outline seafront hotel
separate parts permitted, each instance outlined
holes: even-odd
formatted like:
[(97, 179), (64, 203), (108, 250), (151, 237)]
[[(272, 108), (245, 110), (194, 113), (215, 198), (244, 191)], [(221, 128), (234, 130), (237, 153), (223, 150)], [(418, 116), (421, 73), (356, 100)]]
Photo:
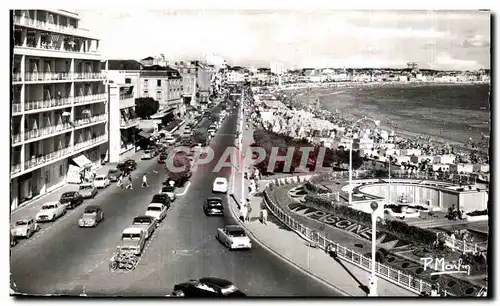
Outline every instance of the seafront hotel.
[(101, 73), (101, 60), (99, 52), (99, 40), (95, 38), (86, 30), (79, 27), (79, 16), (74, 12), (56, 9), (50, 10), (14, 10), (14, 48), (12, 74), (11, 153), (10, 179), (11, 183), (11, 209), (15, 209), (26, 201), (50, 191), (79, 176), (79, 170), (100, 164), (101, 158), (106, 157), (108, 138), (107, 128), (108, 116), (108, 97), (104, 83), (105, 74)]

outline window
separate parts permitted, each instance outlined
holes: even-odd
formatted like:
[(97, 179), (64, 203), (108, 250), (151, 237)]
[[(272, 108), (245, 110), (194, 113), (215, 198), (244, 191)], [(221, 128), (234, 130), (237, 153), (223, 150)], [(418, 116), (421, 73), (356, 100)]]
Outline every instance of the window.
[(63, 165), (60, 165), (59, 168), (59, 172), (60, 176), (63, 176), (64, 175), (63, 170)]
[(144, 92), (144, 97), (149, 97), (149, 93), (146, 89)]
[(161, 91), (157, 91), (156, 94), (156, 100), (159, 101), (162, 99), (162, 92)]
[(161, 85), (161, 80), (157, 80), (157, 86), (160, 87)]
[(148, 88), (148, 83), (149, 83), (147, 78), (146, 80), (145, 78), (144, 83), (144, 88)]
[(131, 84), (131, 78), (125, 78), (125, 84)]

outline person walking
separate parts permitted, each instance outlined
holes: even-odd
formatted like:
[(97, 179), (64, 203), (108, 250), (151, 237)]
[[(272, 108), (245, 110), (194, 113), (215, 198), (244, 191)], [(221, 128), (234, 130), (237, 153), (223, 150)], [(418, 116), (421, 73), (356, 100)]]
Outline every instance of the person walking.
[(144, 174), (142, 180), (142, 186), (140, 187), (149, 187), (148, 183), (147, 182), (147, 176), (148, 175)]
[(266, 209), (264, 208), (262, 208), (261, 211), (261, 220), (264, 225), (267, 225), (267, 220), (268, 214)]
[(245, 222), (246, 220), (246, 222), (250, 222), (251, 220), (251, 215), (252, 209), (250, 203), (250, 202), (247, 198), (247, 212), (248, 210), (247, 214)]
[(128, 180), (129, 182), (127, 186), (126, 185), (126, 189), (131, 189), (131, 190), (133, 189), (132, 178), (131, 174), (128, 175)]
[(117, 187), (122, 189), (123, 187), (123, 174), (120, 174), (120, 175), (117, 181)]
[(248, 210), (248, 206), (244, 204), (243, 206), (242, 204), (241, 211), (241, 217), (243, 222), (245, 222), (247, 220)]

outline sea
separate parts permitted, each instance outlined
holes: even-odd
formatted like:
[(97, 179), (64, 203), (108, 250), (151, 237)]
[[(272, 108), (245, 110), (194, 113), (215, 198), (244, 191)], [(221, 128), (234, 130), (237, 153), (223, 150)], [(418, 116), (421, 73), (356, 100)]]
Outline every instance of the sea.
[(405, 85), (328, 89), (328, 93), (323, 89), (316, 93), (322, 94), (319, 98), (321, 106), (347, 119), (365, 116), (381, 121), (381, 127), (414, 135), (419, 134), (429, 136), (434, 139), (454, 143), (467, 143), (471, 138), (473, 142), (490, 141), (483, 136), (489, 136), (491, 123), (490, 94), (490, 84), (453, 84), (451, 85)]

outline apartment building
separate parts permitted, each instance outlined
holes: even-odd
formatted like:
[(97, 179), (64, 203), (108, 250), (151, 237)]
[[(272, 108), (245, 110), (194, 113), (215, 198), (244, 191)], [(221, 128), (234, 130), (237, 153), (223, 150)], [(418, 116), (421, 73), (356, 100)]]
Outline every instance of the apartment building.
[(199, 61), (178, 61), (173, 64), (173, 68), (179, 72), (183, 81), (183, 95), (184, 103), (188, 105), (196, 106), (200, 104), (207, 104), (209, 101), (209, 97), (211, 93), (212, 68), (208, 65)]
[(11, 170), (10, 175), (11, 189), (11, 209), (16, 209), (24, 202), (57, 188), (76, 176), (99, 163), (106, 155), (108, 148), (108, 135), (107, 131), (108, 109), (106, 87), (103, 82), (106, 76), (101, 72), (101, 60), (99, 52), (99, 40), (80, 27), (78, 14), (66, 10), (47, 9), (43, 10), (13, 10), (14, 22), (12, 72), (11, 152)]
[(139, 89), (141, 97), (150, 97), (156, 100), (160, 103), (160, 110), (162, 113), (168, 111), (173, 113), (178, 116), (180, 116), (186, 112), (182, 100), (182, 78), (178, 71), (172, 68), (158, 65), (154, 65), (152, 66), (143, 66), (140, 73)]

